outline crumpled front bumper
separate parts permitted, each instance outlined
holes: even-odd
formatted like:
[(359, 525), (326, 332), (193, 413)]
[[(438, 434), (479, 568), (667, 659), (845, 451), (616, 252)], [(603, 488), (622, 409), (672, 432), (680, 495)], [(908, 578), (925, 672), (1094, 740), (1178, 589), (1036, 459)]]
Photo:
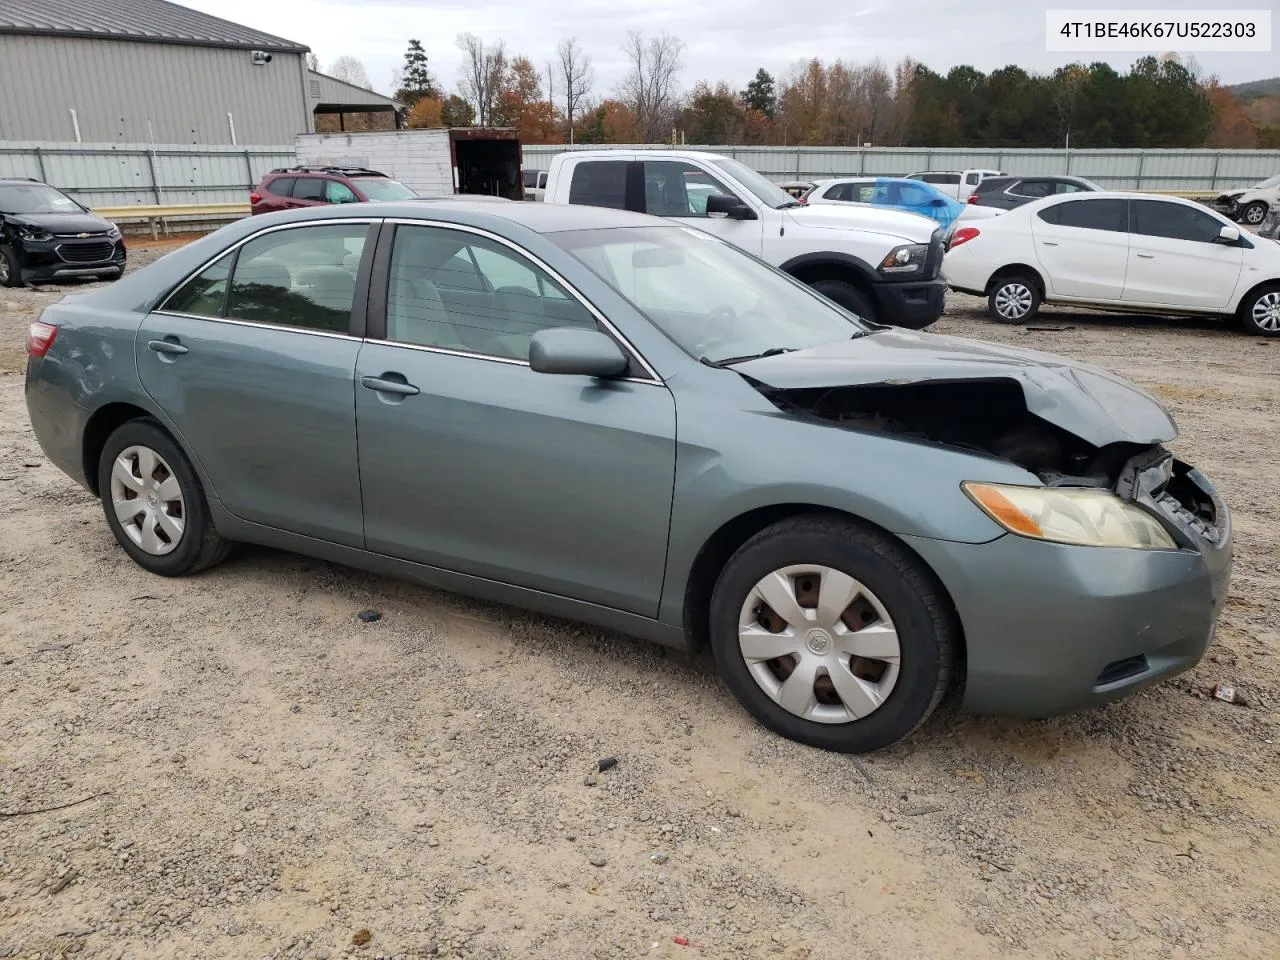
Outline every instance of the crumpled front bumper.
[(964, 706), (976, 712), (1043, 718), (1106, 703), (1196, 666), (1208, 648), (1227, 595), (1232, 559), (1230, 521), (1227, 509), (1207, 480), (1195, 470), (1185, 475), (1214, 501), (1216, 516), (1213, 525), (1198, 524), (1173, 515), (1173, 506), (1152, 499), (1152, 506), (1182, 545), (1176, 550), (1147, 550), (1067, 546), (1007, 535), (985, 544), (963, 544), (917, 538), (904, 538), (935, 571), (951, 594), (963, 628), (966, 646)]

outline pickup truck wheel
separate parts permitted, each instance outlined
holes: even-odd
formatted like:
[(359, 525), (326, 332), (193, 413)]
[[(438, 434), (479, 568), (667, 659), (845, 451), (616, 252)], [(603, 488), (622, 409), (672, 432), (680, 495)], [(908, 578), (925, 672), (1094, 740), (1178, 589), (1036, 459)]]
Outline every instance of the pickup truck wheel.
[(709, 618), (710, 640), (718, 670), (737, 699), (759, 722), (780, 735), (815, 747), (848, 753), (872, 751), (902, 739), (921, 726), (943, 699), (956, 666), (954, 616), (928, 571), (890, 537), (851, 521), (823, 516), (798, 516), (773, 524), (745, 543), (725, 565), (712, 594)]
[(997, 279), (990, 288), (988, 303), (988, 314), (997, 321), (1008, 324), (1018, 324), (1031, 320), (1037, 313), (1041, 303), (1041, 297), (1037, 284), (1029, 277), (1019, 274), (1010, 274)]
[(1269, 208), (1267, 203), (1259, 201), (1255, 201), (1244, 207), (1240, 212), (1240, 219), (1245, 223), (1251, 226), (1256, 226), (1262, 223), (1266, 216)]
[(845, 281), (835, 280), (821, 280), (810, 285), (814, 290), (861, 318), (874, 322), (881, 322), (878, 313), (869, 300), (857, 287)]

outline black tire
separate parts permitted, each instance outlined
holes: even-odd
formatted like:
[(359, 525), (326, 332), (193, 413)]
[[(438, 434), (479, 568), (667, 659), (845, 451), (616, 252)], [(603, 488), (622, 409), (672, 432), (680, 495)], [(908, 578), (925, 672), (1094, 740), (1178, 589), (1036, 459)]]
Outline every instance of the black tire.
[(13, 288), (24, 286), (19, 265), (15, 256), (8, 246), (0, 246), (0, 260), (2, 264), (0, 268), (0, 286)]
[[(135, 562), (152, 573), (172, 577), (195, 574), (225, 560), (233, 545), (215, 531), (201, 484), (187, 457), (167, 432), (154, 420), (147, 418), (127, 422), (112, 433), (103, 448), (98, 467), (98, 488), (107, 522), (120, 545)], [(112, 469), (117, 458), (129, 448), (134, 446), (150, 448), (172, 468), (172, 475), (178, 482), (182, 499), (183, 529), (175, 547), (161, 556), (147, 552), (129, 537), (115, 511), (112, 496)]]
[(1239, 214), (1239, 221), (1251, 226), (1256, 226), (1262, 223), (1266, 216), (1269, 210), (1269, 206), (1266, 202), (1260, 201), (1254, 201), (1241, 208)]
[(875, 323), (883, 323), (879, 313), (870, 300), (862, 291), (852, 284), (842, 280), (820, 280), (810, 285), (814, 290), (851, 312), (860, 317)]
[[(988, 299), (988, 315), (998, 322), (1012, 325), (1028, 322), (1038, 314), (1042, 301), (1039, 285), (1034, 278), (1024, 274), (1013, 273), (1000, 276), (990, 284)], [(1020, 310), (1011, 309), (1015, 302), (1026, 306)]]
[[(1280, 337), (1280, 317), (1273, 311), (1280, 310), (1280, 284), (1272, 284), (1261, 288), (1245, 297), (1241, 302), (1237, 315), (1238, 322), (1246, 333), (1267, 337)], [(1255, 313), (1261, 305), (1262, 317)]]
[[(859, 753), (879, 749), (908, 736), (925, 722), (948, 692), (956, 666), (957, 628), (949, 602), (927, 568), (889, 537), (850, 520), (813, 515), (785, 519), (767, 528), (743, 545), (726, 564), (714, 589), (710, 607), (709, 637), (719, 672), (740, 703), (764, 726), (783, 736), (811, 746), (844, 753)], [(901, 649), (900, 668), (894, 686), (881, 705), (860, 719), (838, 723), (815, 722), (788, 711), (763, 690), (752, 674), (739, 646), (738, 626), (741, 609), (757, 583), (774, 570), (811, 564), (834, 568), (854, 578), (879, 598), (895, 627)]]

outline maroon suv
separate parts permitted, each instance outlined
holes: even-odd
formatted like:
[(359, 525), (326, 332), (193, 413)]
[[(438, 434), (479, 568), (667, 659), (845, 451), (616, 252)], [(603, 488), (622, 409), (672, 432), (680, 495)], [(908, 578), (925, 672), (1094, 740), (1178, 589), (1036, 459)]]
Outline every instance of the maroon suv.
[(252, 214), (330, 203), (379, 202), (412, 199), (418, 196), (413, 190), (377, 171), (353, 167), (300, 167), (278, 168), (267, 174), (250, 196)]

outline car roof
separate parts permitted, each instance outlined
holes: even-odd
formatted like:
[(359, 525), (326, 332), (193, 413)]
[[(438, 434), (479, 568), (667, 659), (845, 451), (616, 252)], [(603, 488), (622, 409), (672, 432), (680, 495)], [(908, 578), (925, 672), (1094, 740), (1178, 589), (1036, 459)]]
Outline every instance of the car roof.
[(541, 234), (577, 230), (634, 227), (673, 226), (671, 221), (648, 215), (609, 208), (578, 204), (534, 203), (518, 201), (495, 202), (496, 198), (458, 196), (363, 204), (342, 204), (302, 208), (259, 216), (270, 216), (281, 222), (321, 221), (332, 218), (371, 217), (382, 219), (421, 219), (440, 220), (479, 226), (499, 220), (514, 223)]

